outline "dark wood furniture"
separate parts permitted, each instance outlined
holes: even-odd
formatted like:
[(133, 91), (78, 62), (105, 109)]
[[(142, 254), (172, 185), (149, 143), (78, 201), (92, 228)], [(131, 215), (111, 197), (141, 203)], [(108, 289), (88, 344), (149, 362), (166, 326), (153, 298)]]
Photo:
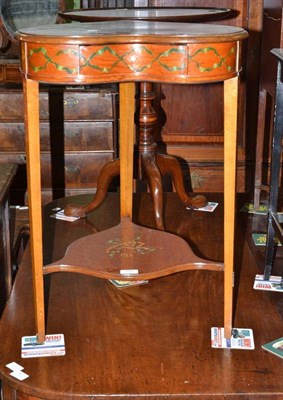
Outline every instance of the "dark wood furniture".
[(1, 237), (1, 251), (3, 258), (3, 262), (5, 277), (5, 297), (8, 298), (10, 294), (12, 286), (12, 260), (11, 262), (12, 254), (11, 236), (10, 227), (10, 217), (9, 204), (10, 189), (14, 179), (17, 169), (17, 165), (15, 164), (0, 163), (0, 215), (2, 224), (1, 229), (2, 234)]
[[(32, 260), (34, 280), (36, 327), (39, 342), (44, 341), (45, 335), (43, 272), (49, 273), (47, 269), (43, 269), (41, 204), (39, 118), (39, 82), (68, 84), (110, 82), (119, 82), (120, 110), (120, 144), (121, 222), (114, 232), (122, 250), (114, 258), (106, 257), (109, 245), (108, 241), (113, 239), (112, 231), (95, 235), (92, 245), (87, 238), (81, 242), (75, 242), (69, 250), (75, 256), (66, 262), (62, 260), (50, 267), (49, 271), (71, 270), (106, 278), (116, 278), (124, 268), (128, 279), (144, 279), (157, 277), (182, 270), (203, 268), (210, 270), (224, 271), (224, 320), (225, 336), (230, 338), (232, 325), (232, 289), (233, 279), (236, 170), (237, 109), (238, 101), (238, 76), (241, 68), (239, 60), (241, 41), (247, 37), (247, 31), (236, 27), (195, 24), (146, 22), (138, 21), (113, 21), (110, 26), (106, 21), (92, 24), (69, 24), (50, 27), (31, 28), (19, 31), (17, 36), (21, 43), (22, 67), (25, 100), (27, 157), (30, 209)], [(171, 83), (192, 83), (213, 82), (218, 80), (224, 81), (225, 159), (225, 209), (224, 264), (210, 262), (196, 257), (180, 238), (170, 239), (170, 233), (149, 230), (132, 224), (134, 116), (135, 81), (159, 81)], [(149, 266), (143, 262), (142, 253), (134, 251), (129, 261), (127, 242), (135, 241), (139, 234), (149, 246), (152, 240), (154, 257), (146, 256)], [(98, 259), (92, 267), (86, 254), (90, 251), (93, 255), (95, 243), (98, 245), (96, 255), (106, 262), (100, 265)], [(155, 266), (156, 253), (166, 263)], [(137, 270), (134, 276), (129, 272), (130, 264), (135, 266)]]
[[(96, 192), (97, 181), (99, 173), (103, 165), (117, 156), (117, 87), (113, 85), (98, 85), (92, 88), (82, 86), (74, 88), (70, 86), (51, 88), (46, 85), (40, 91), (40, 114), (42, 177), (42, 196), (44, 204), (55, 198), (74, 194)], [(14, 37), (15, 30), (21, 27), (45, 23), (55, 24), (59, 19), (57, 12), (65, 10), (67, 3), (61, 0), (33, 1), (23, 3), (25, 8), (21, 9), (22, 2), (3, 0), (0, 6), (0, 133), (1, 140), (0, 147), (0, 157), (2, 162), (15, 162), (19, 167), (11, 195), (11, 201), (15, 204), (25, 204), (28, 200), (26, 194), (27, 189), (26, 178), (26, 160), (24, 134), (24, 107), (20, 72), (19, 49), (19, 43)], [(88, 167), (91, 159), (93, 167), (90, 172)]]
[[(272, 294), (251, 289), (258, 269), (249, 243), (251, 230), (247, 231), (247, 217), (252, 225), (262, 221), (262, 217), (238, 212), (237, 219), (235, 285), (235, 327), (247, 326), (254, 329), (256, 349), (252, 351), (235, 351), (211, 349), (209, 327), (222, 325), (223, 311), (220, 299), (223, 295), (223, 274), (189, 271), (150, 281), (147, 285), (121, 289), (115, 288), (109, 281), (79, 274), (57, 273), (45, 278), (47, 286), (50, 277), (50, 288), (47, 318), (48, 333), (65, 333), (66, 355), (62, 357), (20, 359), (20, 341), (22, 336), (28, 335), (35, 330), (33, 302), (31, 264), (30, 253), (26, 252), (16, 278), (11, 296), (0, 322), (0, 370), (4, 400), (86, 400), (108, 398), (139, 400), (146, 398), (157, 400), (161, 398), (174, 399), (188, 399), (279, 400), (283, 397), (282, 360), (261, 348), (261, 345), (282, 336), (282, 319), (277, 311), (273, 300), (281, 302), (277, 292)], [(62, 257), (67, 247), (75, 238), (114, 227), (120, 221), (119, 195), (109, 192), (105, 202), (85, 219), (71, 223), (50, 218), (54, 207), (64, 208), (69, 202), (82, 204), (90, 200), (91, 196), (57, 200), (45, 207), (44, 215), (45, 259), (49, 262)], [(206, 258), (220, 260), (223, 256), (223, 197), (213, 193), (212, 198), (220, 203), (214, 213), (188, 212), (174, 193), (166, 193), (165, 222), (170, 232), (180, 235)], [(134, 222), (154, 228), (151, 199), (148, 193), (134, 195)], [(21, 382), (10, 376), (10, 370), (5, 366), (12, 360), (22, 365), (29, 378)], [(209, 236), (212, 228), (214, 234)]]
[(276, 93), (277, 59), (272, 55), (271, 50), (275, 48), (281, 48), (283, 44), (282, 37), (282, 16), (283, 4), (282, 0), (272, 0), (274, 1), (263, 0), (263, 13), (262, 36), (261, 46), (260, 69), (260, 78), (259, 85), (260, 91), (259, 96), (258, 119), (255, 166), (254, 195), (254, 205), (257, 209), (261, 202), (266, 202), (268, 197), (270, 178), (270, 164), (271, 160), (272, 144), (274, 113), (274, 109)]
[[(41, 147), (41, 165), (42, 199), (44, 203), (58, 197), (83, 193), (95, 193), (99, 173), (104, 164), (117, 157), (117, 89), (108, 85), (98, 85), (91, 88), (80, 87), (76, 88), (71, 86), (42, 88), (40, 92), (40, 125)], [(3, 161), (17, 163), (19, 167), (13, 190), (13, 201), (22, 204), (28, 202), (27, 195), (25, 138), (24, 119), (24, 106), (22, 88), (14, 88), (0, 87), (0, 108), (4, 118), (0, 122), (0, 134), (2, 139), (0, 145), (0, 156)]]
[[(274, 114), (274, 129), (272, 141), (271, 167), (270, 176), (270, 190), (268, 208), (268, 223), (267, 238), (264, 277), (267, 281), (271, 274), (274, 261), (276, 245), (274, 240), (276, 236), (283, 244), (283, 225), (282, 227), (283, 220), (282, 215), (277, 214), (278, 208), (278, 192), (280, 184), (282, 147), (283, 131), (283, 87), (282, 76), (283, 54), (283, 49), (273, 49), (272, 54), (276, 57), (278, 64), (276, 87), (275, 109)], [(282, 269), (282, 275), (283, 273), (283, 267)]]

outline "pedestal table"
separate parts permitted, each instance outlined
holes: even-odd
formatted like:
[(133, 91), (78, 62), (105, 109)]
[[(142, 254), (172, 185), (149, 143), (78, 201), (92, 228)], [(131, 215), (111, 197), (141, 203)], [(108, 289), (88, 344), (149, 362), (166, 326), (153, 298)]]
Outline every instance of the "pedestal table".
[[(207, 202), (206, 198), (202, 195), (191, 196), (187, 193), (184, 185), (181, 167), (178, 160), (173, 156), (158, 151), (153, 135), (154, 127), (157, 121), (157, 116), (154, 106), (155, 95), (152, 81), (139, 83), (139, 106), (137, 114), (138, 128), (138, 151), (137, 174), (138, 178), (146, 180), (151, 194), (156, 225), (158, 229), (164, 230), (162, 176), (166, 175), (170, 175), (177, 193), (180, 198), (185, 205), (190, 208), (199, 208), (205, 206)], [(152, 7), (148, 8), (101, 9), (75, 9), (59, 13), (62, 18), (73, 21), (88, 22), (127, 20), (135, 20), (173, 22), (205, 22), (225, 18), (230, 14), (231, 10), (224, 8), (193, 8), (195, 7), (180, 8)], [(85, 205), (69, 205), (64, 212), (68, 215), (83, 217), (101, 204), (105, 197), (110, 183), (120, 172), (119, 159), (114, 162), (108, 163), (102, 169), (98, 179), (97, 190), (95, 195), (91, 202)]]

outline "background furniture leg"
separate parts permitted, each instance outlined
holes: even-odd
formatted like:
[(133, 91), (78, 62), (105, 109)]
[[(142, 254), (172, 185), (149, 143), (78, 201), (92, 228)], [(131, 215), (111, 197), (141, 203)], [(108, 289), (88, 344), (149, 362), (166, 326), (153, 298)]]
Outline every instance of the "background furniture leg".
[(262, 174), (264, 142), (266, 119), (267, 94), (266, 90), (262, 89), (259, 94), (258, 114), (257, 137), (256, 148), (255, 171), (254, 196), (254, 207), (257, 211), (260, 205), (260, 196), (262, 190), (269, 192), (269, 185), (262, 185)]

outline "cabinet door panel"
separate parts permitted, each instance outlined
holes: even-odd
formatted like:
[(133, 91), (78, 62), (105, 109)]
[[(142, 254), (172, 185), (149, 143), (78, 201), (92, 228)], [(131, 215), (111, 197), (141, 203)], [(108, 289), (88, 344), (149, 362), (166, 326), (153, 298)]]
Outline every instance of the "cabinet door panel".
[(163, 128), (164, 136), (166, 133), (166, 143), (180, 141), (175, 139), (178, 135), (184, 135), (183, 142), (197, 142), (197, 136), (200, 136), (200, 141), (203, 141), (201, 137), (206, 136), (210, 136), (207, 141), (215, 142), (213, 136), (223, 135), (223, 84), (215, 84), (206, 85), (162, 85), (162, 95), (161, 106), (166, 115), (166, 122)]

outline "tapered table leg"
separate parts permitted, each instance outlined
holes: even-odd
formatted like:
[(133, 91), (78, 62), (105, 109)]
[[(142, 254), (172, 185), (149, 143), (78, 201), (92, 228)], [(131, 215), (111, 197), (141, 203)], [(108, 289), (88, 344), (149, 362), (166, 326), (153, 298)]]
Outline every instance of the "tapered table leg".
[(230, 338), (231, 336), (233, 309), (233, 279), (234, 261), (235, 217), (235, 205), (236, 183), (236, 164), (237, 142), (237, 117), (238, 95), (238, 76), (237, 77), (224, 81), (224, 333), (226, 338)]
[(127, 217), (132, 218), (133, 181), (133, 157), (134, 139), (135, 131), (134, 118), (135, 104), (134, 100), (135, 92), (135, 83), (119, 83), (120, 108), (119, 112), (120, 116), (120, 204), (120, 209), (121, 219)]
[(43, 264), (42, 224), (41, 195), (40, 141), (39, 120), (39, 83), (28, 79), (23, 79), (23, 89), (25, 109), (26, 148), (27, 164), (28, 194), (30, 227), (31, 231), (31, 251), (33, 275), (34, 304), (35, 312), (36, 329), (38, 342), (44, 342), (45, 338), (45, 322), (44, 299)]

